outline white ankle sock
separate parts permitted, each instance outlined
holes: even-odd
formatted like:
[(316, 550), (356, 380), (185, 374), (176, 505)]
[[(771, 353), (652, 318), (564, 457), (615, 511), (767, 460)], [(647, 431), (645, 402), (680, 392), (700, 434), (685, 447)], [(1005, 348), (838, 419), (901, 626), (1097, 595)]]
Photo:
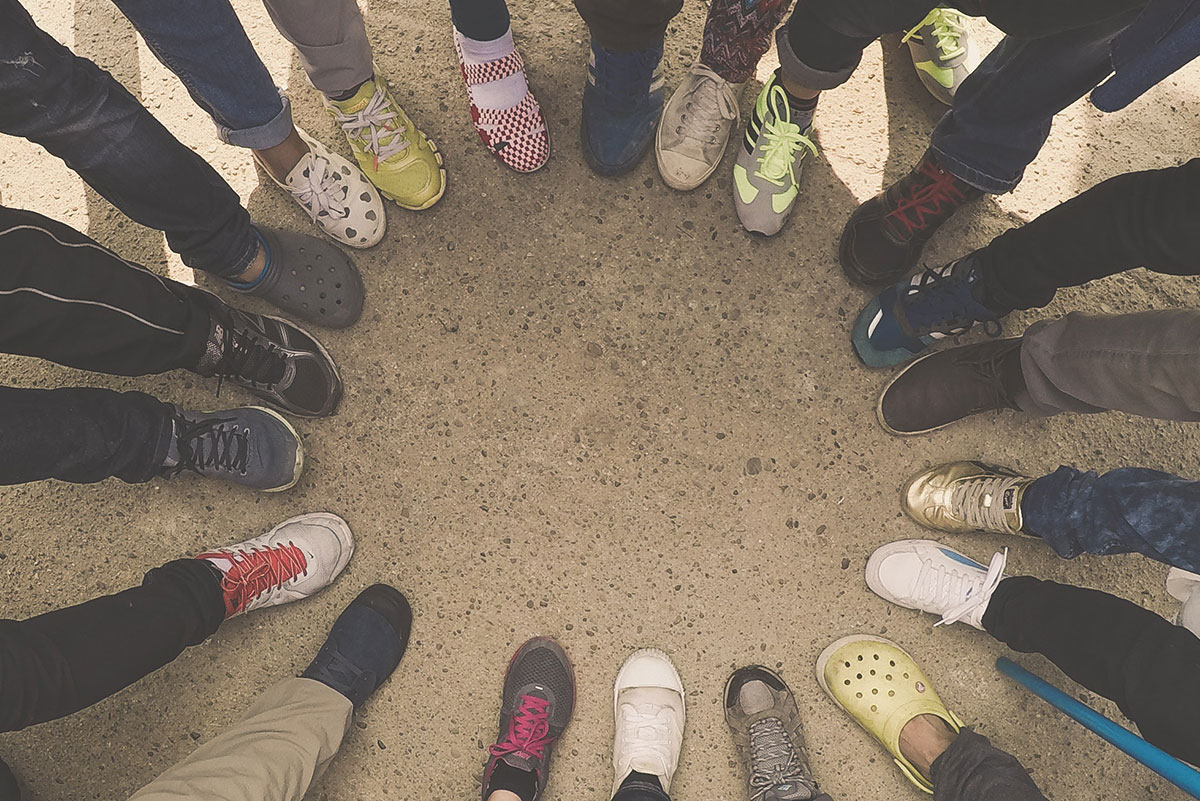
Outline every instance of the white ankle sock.
[[(476, 107), (501, 110), (516, 106), (526, 95), (528, 87), (524, 73), (520, 72), (498, 80), (467, 87), (472, 102)], [(479, 41), (468, 38), (455, 29), (454, 33), (465, 63), (469, 65), (478, 65), (504, 58), (515, 50), (511, 28), (501, 37), (491, 41)]]

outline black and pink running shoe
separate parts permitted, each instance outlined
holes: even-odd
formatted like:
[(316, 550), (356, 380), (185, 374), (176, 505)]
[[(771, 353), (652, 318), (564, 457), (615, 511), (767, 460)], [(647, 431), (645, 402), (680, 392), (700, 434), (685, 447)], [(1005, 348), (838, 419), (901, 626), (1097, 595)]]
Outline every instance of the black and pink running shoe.
[(572, 716), (575, 699), (575, 684), (572, 666), (563, 648), (551, 637), (538, 637), (528, 641), (517, 650), (506, 673), (500, 716), (498, 742), (490, 747), (483, 779), (483, 797), (484, 801), (496, 790), (507, 790), (516, 794), (524, 801), (536, 801), (546, 786), (550, 758), (554, 746), (565, 730)]

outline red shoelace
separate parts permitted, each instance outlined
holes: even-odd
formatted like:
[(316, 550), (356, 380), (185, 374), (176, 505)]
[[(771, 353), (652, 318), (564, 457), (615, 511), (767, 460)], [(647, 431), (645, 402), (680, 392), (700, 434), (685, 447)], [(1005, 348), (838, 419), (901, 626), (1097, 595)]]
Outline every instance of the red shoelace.
[(249, 603), (266, 591), (276, 588), (306, 571), (307, 561), (301, 550), (292, 543), (272, 548), (214, 552), (198, 555), (199, 559), (222, 559), (230, 562), (232, 566), (223, 576), (221, 583), (228, 618), (244, 610)]
[[(921, 173), (933, 181), (917, 188), (911, 194), (899, 200), (895, 209), (887, 215), (898, 221), (904, 228), (903, 234), (911, 234), (922, 231), (926, 228), (930, 220), (953, 210), (966, 199), (966, 195), (957, 184), (957, 179), (951, 174), (943, 171), (929, 161), (925, 161), (921, 166)], [(909, 216), (910, 211), (914, 217)]]
[(548, 714), (549, 710), (549, 701), (525, 694), (521, 700), (521, 704), (510, 721), (509, 729), (503, 742), (490, 746), (489, 753), (493, 756), (502, 756), (513, 753), (523, 754), (538, 759), (543, 758), (545, 747), (550, 743)]

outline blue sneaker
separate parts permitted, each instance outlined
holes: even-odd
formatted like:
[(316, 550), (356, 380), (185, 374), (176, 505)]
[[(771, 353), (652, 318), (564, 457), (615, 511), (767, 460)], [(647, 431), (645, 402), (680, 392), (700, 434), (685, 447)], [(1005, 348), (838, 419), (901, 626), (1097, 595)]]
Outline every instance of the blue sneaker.
[(978, 323), (983, 323), (989, 336), (996, 337), (1001, 334), (999, 316), (976, 300), (973, 288), (980, 276), (973, 259), (969, 255), (947, 265), (933, 269), (928, 268), (909, 279), (891, 286), (866, 305), (856, 320), (852, 337), (854, 349), (861, 360), (869, 367), (891, 367), (905, 362), (919, 355), (939, 340), (964, 334)]
[(592, 43), (582, 103), (581, 136), (585, 158), (592, 169), (600, 175), (613, 176), (631, 171), (652, 145), (664, 103), (664, 80), (660, 66), (664, 43), (660, 40), (648, 49), (625, 52), (613, 52)]
[(388, 585), (375, 584), (360, 593), (336, 620), (324, 645), (301, 677), (319, 681), (347, 697), (357, 709), (396, 669), (407, 647), (411, 631), (412, 615), (411, 607), (403, 594)]

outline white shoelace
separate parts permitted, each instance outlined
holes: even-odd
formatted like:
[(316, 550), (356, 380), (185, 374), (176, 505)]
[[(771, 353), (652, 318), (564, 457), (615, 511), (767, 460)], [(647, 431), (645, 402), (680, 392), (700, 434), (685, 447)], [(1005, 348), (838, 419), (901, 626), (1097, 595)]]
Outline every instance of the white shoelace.
[(671, 769), (673, 760), (673, 747), (671, 733), (673, 714), (671, 709), (653, 704), (642, 704), (635, 706), (624, 703), (620, 708), (620, 727), (622, 735), (624, 762), (640, 766), (642, 758), (654, 759), (661, 767), (662, 772), (655, 775), (663, 775)]
[(952, 513), (972, 527), (989, 531), (1017, 533), (1008, 522), (1004, 508), (1004, 499), (1005, 493), (1018, 487), (1026, 478), (995, 477), (993, 478), (975, 478), (954, 487), (950, 504)]
[(301, 172), (297, 177), (295, 185), (289, 185), (288, 189), (307, 210), (313, 222), (317, 222), (321, 212), (325, 212), (334, 219), (343, 219), (349, 215), (349, 210), (343, 199), (336, 196), (339, 184), (336, 178), (337, 174), (328, 160), (311, 151), (305, 158), (309, 160), (307, 176)]
[(350, 114), (346, 114), (336, 107), (333, 108), (335, 118), (345, 132), (348, 138), (359, 140), (362, 144), (365, 151), (375, 156), (377, 162), (386, 160), (407, 149), (409, 143), (403, 136), (405, 126), (391, 127), (391, 123), (400, 116), (398, 111), (390, 108), (389, 98), (381, 81), (367, 105), (360, 111)]
[(941, 564), (935, 566), (932, 560), (925, 560), (918, 578), (914, 599), (923, 607), (946, 609), (937, 626), (959, 622), (987, 604), (1002, 578), (1007, 559), (1007, 548), (993, 556), (986, 574), (981, 575), (978, 571), (965, 568), (959, 569)]
[(707, 144), (716, 144), (717, 140), (715, 135), (720, 129), (724, 121), (737, 119), (738, 109), (736, 103), (730, 96), (730, 92), (722, 90), (724, 82), (715, 72), (698, 63), (691, 68), (691, 73), (702, 78), (689, 95), (690, 113), (681, 114), (681, 125), (677, 127), (677, 134)]

